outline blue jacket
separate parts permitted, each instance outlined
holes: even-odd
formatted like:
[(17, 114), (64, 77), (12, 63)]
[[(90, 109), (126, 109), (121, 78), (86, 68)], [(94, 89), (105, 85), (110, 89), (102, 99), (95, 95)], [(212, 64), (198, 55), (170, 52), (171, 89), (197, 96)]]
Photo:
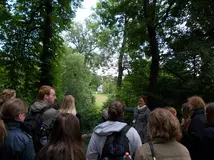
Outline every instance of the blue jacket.
[(26, 128), (22, 122), (14, 121), (5, 121), (5, 124), (7, 128), (8, 134), (1, 149), (0, 150), (0, 159), (3, 160), (34, 160), (35, 158), (35, 153), (31, 136), (27, 133), (27, 129)]

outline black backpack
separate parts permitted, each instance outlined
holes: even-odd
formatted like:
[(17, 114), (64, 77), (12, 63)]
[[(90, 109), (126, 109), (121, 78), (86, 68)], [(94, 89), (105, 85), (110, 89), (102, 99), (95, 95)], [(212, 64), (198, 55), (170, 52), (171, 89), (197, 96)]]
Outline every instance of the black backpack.
[(24, 122), (25, 126), (28, 128), (29, 132), (32, 137), (34, 145), (35, 151), (37, 152), (42, 148), (42, 144), (40, 142), (40, 129), (42, 122), (41, 117), (45, 111), (46, 111), (51, 108), (50, 105), (49, 107), (45, 107), (41, 110), (39, 112), (35, 112), (31, 110), (27, 115)]
[(132, 126), (127, 125), (119, 132), (114, 132), (110, 135), (107, 138), (102, 151), (101, 160), (108, 158), (106, 159), (111, 160), (122, 160), (126, 152), (129, 152), (130, 154), (129, 147), (129, 141), (127, 137), (126, 138), (126, 134), (131, 127)]

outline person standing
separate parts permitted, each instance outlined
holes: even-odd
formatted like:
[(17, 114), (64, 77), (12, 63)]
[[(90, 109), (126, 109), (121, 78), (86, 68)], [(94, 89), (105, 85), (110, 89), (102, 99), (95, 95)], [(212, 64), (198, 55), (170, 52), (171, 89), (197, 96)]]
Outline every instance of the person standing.
[(27, 112), (27, 106), (25, 105), (23, 100), (14, 98), (7, 101), (3, 104), (2, 109), (2, 116), (0, 120), (0, 159), (3, 160), (34, 160), (35, 158), (35, 151), (34, 149), (32, 137), (28, 134), (28, 130), (27, 129), (23, 123), (24, 120)]
[(133, 124), (135, 128), (139, 134), (141, 138), (142, 143), (145, 143), (147, 140), (147, 135), (148, 137), (147, 130), (147, 125), (149, 118), (150, 114), (150, 110), (147, 105), (147, 97), (145, 96), (140, 96), (139, 99), (139, 105), (135, 108), (134, 113), (134, 117)]

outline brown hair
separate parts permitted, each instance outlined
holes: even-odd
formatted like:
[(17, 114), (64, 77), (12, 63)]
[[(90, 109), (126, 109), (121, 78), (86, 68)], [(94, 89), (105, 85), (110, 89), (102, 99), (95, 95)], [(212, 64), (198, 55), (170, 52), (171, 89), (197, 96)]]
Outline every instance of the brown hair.
[(13, 96), (15, 98), (16, 91), (11, 89), (5, 89), (1, 92), (0, 97), (0, 105), (1, 105), (6, 101), (12, 98)]
[(206, 123), (209, 125), (214, 126), (214, 103), (210, 103), (206, 105)]
[(14, 98), (15, 99), (11, 99), (7, 101), (3, 104), (2, 109), (0, 123), (0, 142), (2, 142), (6, 136), (7, 134), (7, 133), (4, 123), (2, 119), (7, 120), (15, 120), (19, 114), (23, 113), (27, 113), (27, 107), (24, 102), (24, 101), (20, 99)]
[(182, 118), (187, 119), (191, 117), (192, 113), (191, 107), (188, 103), (184, 103), (183, 105), (182, 103)]
[(181, 135), (180, 125), (178, 119), (174, 116), (172, 114), (169, 110), (160, 108), (158, 108), (151, 112), (149, 121), (148, 122), (148, 132), (151, 139), (159, 137), (160, 138), (162, 138), (166, 140), (170, 140), (174, 138), (178, 140), (179, 139), (181, 139)]
[(142, 98), (147, 106), (148, 102), (148, 97), (146, 96), (140, 95), (142, 96), (139, 96), (139, 98)]
[(77, 159), (80, 160), (84, 160), (85, 158), (83, 150), (81, 134), (79, 122), (77, 118), (74, 115), (66, 113), (67, 114), (61, 113), (57, 118), (54, 125), (52, 134), (51, 135), (50, 140), (46, 146), (42, 148), (38, 155), (38, 156), (37, 160), (73, 160)]
[(45, 86), (41, 86), (38, 93), (37, 98), (37, 100), (43, 100), (45, 95), (49, 95), (50, 93), (50, 91), (51, 89), (56, 90), (54, 88), (50, 86), (44, 85)]
[(115, 121), (122, 116), (122, 113), (124, 113), (125, 107), (124, 103), (123, 102), (119, 100), (116, 100), (114, 101), (109, 105), (108, 110), (108, 119), (112, 121)]
[(175, 108), (170, 106), (166, 106), (168, 107), (164, 107), (171, 112), (175, 117), (177, 116), (177, 112)]
[(203, 108), (205, 107), (205, 103), (201, 97), (197, 96), (191, 96), (193, 97), (189, 97), (187, 101), (189, 102), (187, 103), (191, 105), (193, 110)]
[(60, 110), (61, 113), (73, 113), (71, 114), (76, 115), (77, 111), (76, 110), (75, 104), (75, 100), (73, 96), (72, 95), (69, 95), (65, 96), (65, 97), (62, 103)]

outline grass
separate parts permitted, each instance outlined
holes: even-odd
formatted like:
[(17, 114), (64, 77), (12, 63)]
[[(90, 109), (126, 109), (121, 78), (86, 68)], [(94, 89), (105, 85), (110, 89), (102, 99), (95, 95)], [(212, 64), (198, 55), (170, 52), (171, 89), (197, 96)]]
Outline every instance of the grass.
[(99, 93), (95, 94), (97, 93), (92, 94), (95, 96), (95, 103), (96, 107), (101, 108), (105, 102), (106, 102), (108, 98), (107, 94), (103, 94)]

